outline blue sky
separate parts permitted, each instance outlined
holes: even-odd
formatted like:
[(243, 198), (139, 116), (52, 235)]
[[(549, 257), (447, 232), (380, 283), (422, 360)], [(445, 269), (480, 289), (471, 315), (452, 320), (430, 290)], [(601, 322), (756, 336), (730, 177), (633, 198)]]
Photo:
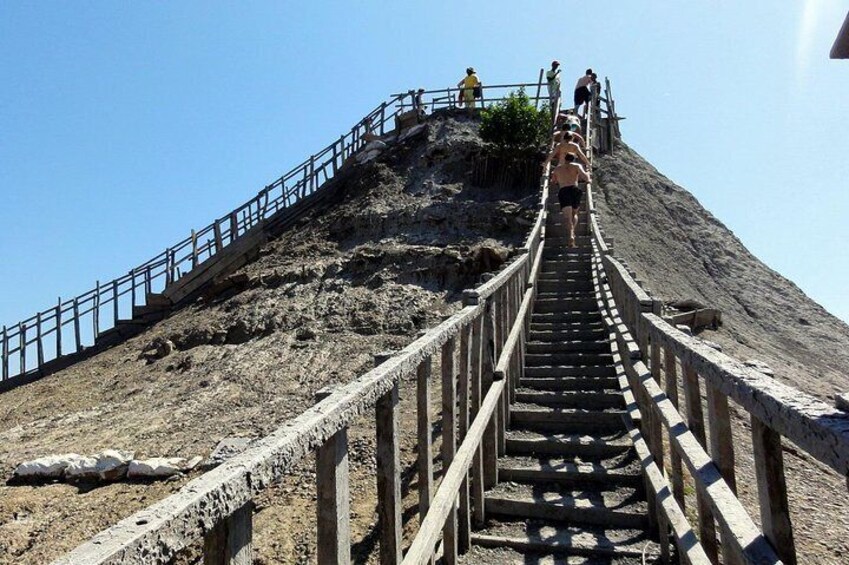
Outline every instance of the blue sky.
[(418, 86), (441, 87), (457, 83), (466, 66), (474, 65), (485, 83), (531, 81), (554, 57), (564, 63), (567, 84), (589, 65), (612, 80), (625, 140), (671, 178), (688, 189), (759, 257), (837, 315), (849, 321), (849, 226), (849, 157), (849, 61), (829, 61), (828, 51), (848, 9), (849, 2), (839, 0), (659, 2), (445, 2), (423, 2), (67, 2), (0, 2), (0, 297), (0, 324), (9, 324), (54, 304), (57, 296), (71, 297), (130, 269), (255, 194), (265, 184), (336, 137), (389, 94)]

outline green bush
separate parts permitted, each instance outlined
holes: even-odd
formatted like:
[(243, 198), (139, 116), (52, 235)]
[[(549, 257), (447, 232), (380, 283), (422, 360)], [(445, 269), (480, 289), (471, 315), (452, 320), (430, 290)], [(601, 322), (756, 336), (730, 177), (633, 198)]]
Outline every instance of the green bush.
[(548, 142), (551, 130), (551, 115), (547, 105), (537, 110), (522, 88), (517, 92), (511, 92), (507, 99), (481, 111), (482, 120), (480, 133), (483, 140), (492, 144), (499, 150), (506, 153), (511, 153), (537, 150)]

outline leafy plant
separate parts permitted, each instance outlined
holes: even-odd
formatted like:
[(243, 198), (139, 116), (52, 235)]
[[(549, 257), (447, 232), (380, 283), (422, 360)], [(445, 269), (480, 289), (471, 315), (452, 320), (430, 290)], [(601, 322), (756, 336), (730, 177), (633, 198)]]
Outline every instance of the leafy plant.
[(480, 132), (482, 139), (493, 144), (500, 152), (511, 153), (537, 150), (546, 143), (550, 135), (551, 121), (551, 115), (547, 105), (537, 109), (526, 94), (523, 88), (516, 92), (511, 92), (505, 100), (482, 110), (481, 115), (482, 122)]

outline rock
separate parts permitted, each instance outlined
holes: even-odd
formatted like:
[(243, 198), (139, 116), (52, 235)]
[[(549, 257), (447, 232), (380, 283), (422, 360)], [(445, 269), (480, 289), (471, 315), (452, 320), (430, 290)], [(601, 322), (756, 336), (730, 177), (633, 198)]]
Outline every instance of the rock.
[(234, 437), (229, 437), (221, 440), (216, 446), (211, 454), (203, 464), (203, 467), (208, 468), (218, 466), (231, 458), (241, 453), (248, 448), (252, 440), (250, 438)]
[(773, 377), (775, 376), (775, 372), (764, 362), (754, 359), (749, 359), (744, 362), (745, 366), (753, 368), (758, 371), (768, 376)]
[(362, 149), (367, 152), (376, 150), (377, 151), (381, 151), (387, 147), (386, 143), (380, 140), (374, 140), (367, 143)]
[(715, 342), (707, 340), (701, 340), (703, 344), (716, 350), (722, 352), (723, 350), (722, 346), (719, 344)]
[(419, 124), (402, 131), (399, 136), (397, 141), (401, 142), (404, 141), (421, 133), (427, 128), (427, 124)]
[(835, 405), (837, 409), (842, 411), (849, 412), (849, 393), (835, 395)]
[(83, 457), (66, 468), (65, 477), (71, 481), (116, 481), (126, 476), (130, 461), (133, 459), (134, 454), (115, 450), (106, 450), (92, 457)]
[(693, 336), (691, 328), (687, 325), (681, 324), (675, 326), (678, 330), (690, 336)]
[(25, 480), (59, 479), (63, 476), (67, 467), (85, 458), (78, 454), (70, 453), (61, 455), (53, 455), (24, 462), (18, 465), (13, 472), (15, 478)]
[(312, 340), (317, 337), (316, 331), (314, 329), (305, 326), (297, 329), (295, 338), (300, 341)]
[(203, 459), (197, 456), (189, 460), (177, 457), (168, 458), (163, 457), (145, 459), (130, 461), (127, 473), (127, 477), (131, 479), (142, 478), (166, 478), (189, 471), (193, 468)]

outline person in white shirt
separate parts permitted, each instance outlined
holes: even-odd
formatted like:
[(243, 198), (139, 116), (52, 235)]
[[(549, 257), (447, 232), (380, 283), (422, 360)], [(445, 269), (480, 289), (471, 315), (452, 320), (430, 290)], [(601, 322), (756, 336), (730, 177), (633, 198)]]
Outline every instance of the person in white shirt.
[(588, 103), (591, 99), (591, 93), (590, 86), (594, 82), (592, 69), (587, 69), (585, 74), (579, 78), (576, 84), (574, 94), (574, 113), (579, 116), (579, 108)]
[(557, 101), (560, 97), (561, 93), (561, 85), (560, 76), (561, 70), (559, 61), (556, 60), (551, 63), (551, 69), (546, 74), (548, 93), (550, 101), (550, 106), (553, 112), (554, 111)]

